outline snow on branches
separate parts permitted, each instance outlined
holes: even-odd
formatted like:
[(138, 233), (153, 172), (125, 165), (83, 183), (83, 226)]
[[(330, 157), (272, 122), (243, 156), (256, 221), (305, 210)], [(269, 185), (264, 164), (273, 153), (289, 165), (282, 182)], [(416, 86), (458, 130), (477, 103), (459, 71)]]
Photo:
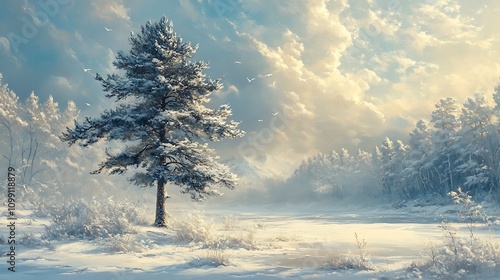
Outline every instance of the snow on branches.
[(213, 141), (242, 136), (244, 132), (237, 128), (239, 123), (227, 120), (231, 115), (230, 105), (223, 105), (216, 109), (211, 109), (206, 107), (210, 94), (222, 88), (220, 81), (211, 79), (202, 72), (209, 67), (205, 61), (191, 61), (191, 57), (196, 51), (197, 47), (183, 41), (173, 30), (172, 22), (163, 17), (159, 22), (149, 22), (144, 26), (139, 34), (132, 34), (130, 39), (131, 49), (129, 53), (119, 52), (114, 64), (124, 74), (114, 74), (103, 77), (97, 74), (96, 78), (102, 85), (107, 97), (118, 103), (115, 109), (104, 111), (99, 118), (86, 118), (83, 123), (76, 123), (75, 128), (69, 128), (62, 138), (71, 145), (77, 143), (84, 147), (91, 145), (103, 139), (109, 141), (116, 140), (130, 144), (114, 155), (108, 151), (106, 159), (94, 173), (99, 173), (105, 169), (114, 174), (120, 174), (132, 168), (136, 169), (130, 181), (140, 186), (151, 186), (155, 183), (160, 185), (169, 182), (182, 187), (182, 192), (191, 194), (193, 199), (202, 199), (207, 195), (218, 194), (211, 187), (217, 185), (232, 188), (236, 185), (236, 177), (223, 165), (218, 163), (209, 146), (198, 142)]

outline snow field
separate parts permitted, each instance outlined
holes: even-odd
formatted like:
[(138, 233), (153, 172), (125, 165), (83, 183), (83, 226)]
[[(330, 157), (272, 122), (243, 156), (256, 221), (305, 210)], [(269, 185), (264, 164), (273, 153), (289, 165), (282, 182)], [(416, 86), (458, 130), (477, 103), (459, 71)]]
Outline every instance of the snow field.
[[(400, 210), (376, 208), (360, 208), (357, 213), (350, 209), (337, 209), (326, 211), (310, 211), (294, 208), (264, 208), (253, 212), (237, 208), (195, 210), (172, 204), (168, 228), (157, 228), (143, 223), (153, 215), (147, 211), (140, 212), (130, 204), (102, 202), (101, 215), (92, 212), (92, 202), (71, 203), (77, 207), (62, 206), (63, 214), (48, 213), (47, 217), (37, 217), (32, 210), (19, 210), (19, 240), (16, 279), (29, 279), (35, 275), (40, 279), (87, 279), (91, 276), (96, 279), (166, 279), (226, 279), (236, 279), (242, 277), (249, 279), (278, 279), (282, 278), (315, 279), (330, 279), (334, 276), (345, 279), (425, 279), (459, 277), (468, 278), (493, 279), (499, 275), (499, 224), (492, 224), (489, 228), (478, 224), (474, 226), (474, 240), (470, 244), (469, 229), (464, 223), (448, 223), (444, 230), (439, 215), (434, 214), (435, 208), (429, 207), (426, 211), (420, 208)], [(115, 224), (105, 232), (98, 230), (110, 217), (105, 216), (119, 209), (123, 215), (135, 213), (129, 224)], [(56, 228), (69, 234), (47, 234), (54, 231), (53, 216), (60, 217), (65, 215), (71, 218), (60, 219)], [(93, 215), (87, 219), (93, 226), (83, 223), (84, 211)], [(0, 277), (9, 276), (6, 267), (0, 271)], [(452, 242), (449, 238), (451, 232), (457, 238)], [(457, 253), (449, 249), (457, 246)]]

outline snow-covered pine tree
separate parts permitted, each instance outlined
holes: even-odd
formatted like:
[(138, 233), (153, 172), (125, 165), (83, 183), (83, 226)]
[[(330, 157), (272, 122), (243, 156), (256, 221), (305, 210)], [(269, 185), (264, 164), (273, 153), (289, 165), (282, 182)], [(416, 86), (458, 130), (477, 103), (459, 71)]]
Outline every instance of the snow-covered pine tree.
[(413, 197), (428, 191), (432, 191), (434, 184), (432, 184), (433, 172), (432, 168), (431, 155), (433, 152), (433, 144), (431, 140), (431, 131), (425, 120), (421, 119), (416, 124), (416, 126), (409, 135), (409, 148), (407, 161), (409, 161), (403, 172), (404, 180), (406, 181), (405, 185), (410, 188), (408, 195)]
[(394, 162), (395, 154), (394, 144), (392, 140), (387, 137), (382, 144), (379, 149), (380, 153), (380, 160), (382, 175), (382, 194), (391, 194), (394, 187), (394, 184), (396, 180), (395, 167), (397, 163)]
[(107, 158), (94, 173), (99, 173), (106, 169), (112, 174), (121, 174), (132, 168), (135, 172), (128, 180), (139, 186), (157, 186), (155, 226), (166, 227), (165, 201), (167, 197), (165, 186), (169, 182), (180, 187), (182, 193), (189, 193), (194, 200), (204, 199), (206, 196), (220, 194), (212, 187), (219, 186), (233, 188), (237, 181), (236, 175), (232, 174), (226, 166), (217, 162), (218, 158), (205, 142), (240, 137), (245, 133), (237, 128), (239, 123), (226, 120), (232, 114), (229, 105), (222, 105), (216, 110), (205, 107), (210, 95), (223, 87), (220, 81), (208, 78), (203, 72), (208, 66), (207, 62), (189, 60), (198, 48), (184, 41), (174, 32), (172, 22), (164, 17), (158, 22), (149, 22), (141, 28), (141, 32), (130, 36), (131, 49), (129, 53), (119, 52), (114, 63), (115, 67), (124, 71), (123, 75), (113, 74), (104, 78), (96, 74), (96, 79), (100, 81), (108, 98), (114, 98), (118, 104), (116, 108), (104, 111), (99, 118), (86, 118), (83, 123), (75, 123), (75, 128), (68, 128), (61, 138), (71, 145), (77, 142), (83, 147), (94, 144), (102, 139), (109, 141), (117, 140), (128, 144), (116, 154), (106, 151)]
[(459, 141), (460, 139), (460, 157), (456, 172), (464, 177), (464, 183), (461, 184), (465, 191), (481, 191), (487, 188), (491, 189), (492, 185), (495, 180), (491, 173), (493, 165), (498, 164), (498, 135), (495, 135), (495, 131), (493, 121), (493, 108), (488, 103), (484, 95), (480, 93), (475, 93), (473, 97), (468, 98), (464, 104), (460, 116), (461, 127)]
[(448, 98), (442, 99), (435, 106), (436, 109), (432, 112), (431, 122), (435, 128), (431, 134), (431, 138), (434, 145), (434, 152), (432, 156), (433, 166), (432, 168), (437, 172), (438, 178), (434, 184), (439, 187), (442, 194), (445, 194), (456, 189), (457, 184), (456, 179), (454, 182), (454, 173), (459, 157), (458, 144), (460, 135), (458, 133), (461, 127), (459, 116), (459, 109), (456, 100), (452, 98)]

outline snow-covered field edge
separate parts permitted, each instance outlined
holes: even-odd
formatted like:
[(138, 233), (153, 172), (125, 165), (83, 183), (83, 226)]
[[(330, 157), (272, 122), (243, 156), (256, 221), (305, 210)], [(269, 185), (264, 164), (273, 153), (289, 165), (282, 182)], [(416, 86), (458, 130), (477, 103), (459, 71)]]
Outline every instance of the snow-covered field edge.
[[(0, 275), (14, 279), (76, 279), (140, 279), (144, 277), (151, 279), (231, 279), (243, 277), (250, 279), (330, 279), (334, 277), (346, 279), (457, 279), (461, 278), (482, 279), (496, 279), (499, 275), (500, 260), (498, 210), (493, 203), (486, 203), (486, 209), (478, 209), (473, 205), (433, 205), (413, 201), (396, 208), (392, 205), (374, 205), (354, 206), (349, 202), (327, 206), (320, 204), (218, 207), (211, 205), (193, 207), (182, 204), (171, 204), (168, 228), (151, 227), (152, 212), (138, 205), (111, 201), (103, 202), (76, 200), (55, 205), (40, 205), (39, 209), (18, 209), (16, 227), (15, 272), (9, 271), (9, 256), (5, 256)], [(2, 230), (0, 243), (6, 253), (10, 249), (8, 231)], [(479, 210), (484, 216), (476, 215), (468, 210)], [(8, 213), (4, 211), (5, 222)]]

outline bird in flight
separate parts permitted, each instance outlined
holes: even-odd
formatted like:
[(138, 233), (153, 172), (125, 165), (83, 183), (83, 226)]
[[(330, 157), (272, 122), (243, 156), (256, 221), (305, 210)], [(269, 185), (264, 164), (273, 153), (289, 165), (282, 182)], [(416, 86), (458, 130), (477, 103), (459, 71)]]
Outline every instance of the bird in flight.
[(112, 29), (105, 27), (104, 27), (107, 32), (113, 31), (112, 30)]
[(258, 122), (262, 122), (264, 120), (260, 119), (259, 118)]
[(256, 79), (254, 78), (251, 79), (249, 78), (248, 77), (246, 78), (248, 82), (251, 82)]
[(273, 116), (275, 116), (279, 113), (277, 112), (273, 113)]
[(85, 103), (86, 105), (90, 107), (91, 105), (89, 103)]
[(237, 64), (241, 64), (241, 62), (240, 61), (236, 61), (233, 63)]
[(87, 72), (91, 70), (90, 68), (83, 68), (84, 72)]
[(269, 77), (273, 75), (274, 74), (271, 73), (264, 75), (264, 77)]

